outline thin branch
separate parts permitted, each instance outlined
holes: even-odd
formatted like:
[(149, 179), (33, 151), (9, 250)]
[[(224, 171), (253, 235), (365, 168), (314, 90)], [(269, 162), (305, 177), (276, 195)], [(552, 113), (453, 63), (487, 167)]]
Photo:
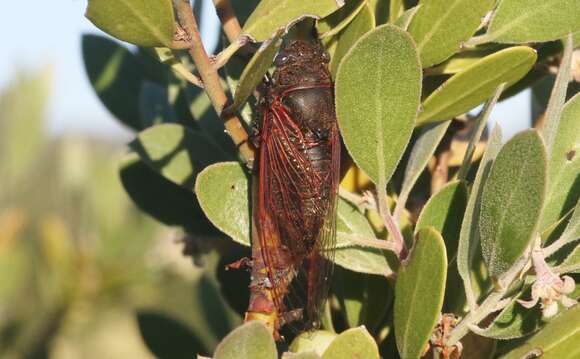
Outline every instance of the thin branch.
[(405, 259), (408, 253), (403, 237), (398, 225), (394, 220), (391, 214), (387, 204), (387, 199), (386, 186), (381, 186), (380, 183), (377, 187), (377, 199), (379, 211), (384, 223), (387, 230), (391, 236), (394, 244), (393, 250), (401, 261)]
[(196, 20), (194, 16), (189, 0), (174, 0), (174, 4), (178, 19), (181, 26), (186, 32), (190, 41), (190, 47), (188, 51), (194, 62), (202, 80), (207, 94), (210, 99), (215, 110), (223, 119), (225, 128), (228, 133), (239, 150), (241, 156), (248, 166), (252, 167), (254, 158), (254, 151), (249, 142), (247, 133), (240, 120), (236, 115), (230, 113), (226, 114), (222, 111), (226, 107), (228, 100), (221, 84), (219, 75), (213, 66), (202, 43)]
[(241, 33), (241, 27), (234, 10), (229, 0), (213, 0), (217, 15), (222, 25), (223, 30), (227, 37), (230, 43), (235, 43)]

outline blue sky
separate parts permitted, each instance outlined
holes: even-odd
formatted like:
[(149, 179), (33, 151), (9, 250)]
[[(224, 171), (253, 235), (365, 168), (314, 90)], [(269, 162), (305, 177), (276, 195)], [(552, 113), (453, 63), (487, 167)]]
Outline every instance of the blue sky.
[[(48, 112), (49, 130), (53, 133), (81, 132), (110, 137), (130, 138), (130, 133), (117, 123), (101, 104), (91, 88), (84, 70), (80, 46), (81, 34), (86, 33), (102, 33), (84, 17), (86, 0), (53, 0), (51, 1), (17, 1), (5, 2), (0, 8), (0, 26), (3, 41), (0, 59), (0, 88), (4, 87), (13, 79), (16, 72), (22, 70), (38, 69), (48, 65), (54, 70), (52, 93)], [(510, 100), (497, 105), (490, 121), (501, 123), (507, 138), (529, 124), (529, 92), (525, 92)], [(214, 43), (218, 35), (213, 30), (218, 23), (209, 0), (203, 0), (208, 3), (204, 10), (204, 42)]]

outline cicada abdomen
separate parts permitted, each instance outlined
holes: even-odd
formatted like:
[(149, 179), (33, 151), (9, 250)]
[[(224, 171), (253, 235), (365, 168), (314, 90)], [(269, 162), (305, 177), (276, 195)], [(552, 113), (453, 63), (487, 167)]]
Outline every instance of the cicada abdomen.
[[(284, 314), (304, 310), (305, 325), (312, 326), (317, 321), (321, 306), (328, 293), (335, 240), (335, 214), (339, 178), (340, 146), (339, 134), (334, 107), (333, 83), (327, 67), (329, 57), (319, 42), (296, 40), (286, 44), (275, 59), (276, 69), (270, 82), (266, 84), (259, 106), (260, 111), (256, 143), (258, 147), (257, 162), (257, 201), (253, 214), (261, 249), (260, 258), (254, 258), (257, 264), (262, 261), (277, 318), (276, 329), (289, 318)], [(296, 280), (297, 273), (303, 273), (304, 282), (296, 285), (305, 289), (307, 299), (304, 308), (289, 308), (285, 299), (291, 289), (290, 283)]]

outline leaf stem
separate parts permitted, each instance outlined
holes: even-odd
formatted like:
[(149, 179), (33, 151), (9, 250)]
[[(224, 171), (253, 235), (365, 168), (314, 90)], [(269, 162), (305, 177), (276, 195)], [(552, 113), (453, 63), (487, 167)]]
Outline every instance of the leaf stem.
[(382, 218), (386, 228), (393, 240), (393, 251), (401, 261), (405, 259), (408, 253), (403, 237), (398, 225), (395, 221), (391, 214), (387, 204), (387, 200), (386, 185), (381, 187), (380, 182), (377, 188), (377, 198), (379, 213)]
[(194, 16), (189, 0), (173, 0), (175, 9), (180, 25), (187, 33), (190, 39), (190, 47), (188, 51), (194, 62), (202, 80), (207, 94), (211, 101), (214, 108), (218, 115), (223, 119), (225, 128), (228, 133), (237, 147), (242, 158), (250, 168), (253, 164), (254, 156), (254, 151), (248, 139), (248, 135), (239, 118), (235, 114), (229, 113), (222, 113), (228, 101), (220, 81), (217, 71), (213, 66), (202, 43), (196, 20)]
[(230, 43), (235, 43), (241, 33), (241, 27), (234, 10), (229, 0), (213, 0), (217, 15), (222, 25), (223, 30)]

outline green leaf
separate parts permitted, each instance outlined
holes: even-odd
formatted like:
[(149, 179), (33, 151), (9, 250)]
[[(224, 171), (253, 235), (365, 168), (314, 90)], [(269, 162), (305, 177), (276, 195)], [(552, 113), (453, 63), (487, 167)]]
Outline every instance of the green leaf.
[(227, 335), (217, 347), (213, 359), (277, 359), (277, 354), (276, 345), (271, 334), (265, 326), (265, 325), (257, 321), (251, 321), (237, 328)]
[(573, 0), (502, 0), (499, 5), (492, 19), (487, 32), (484, 36), (486, 41), (505, 43), (545, 42), (562, 38), (570, 32), (580, 31), (580, 20), (577, 16), (580, 12), (580, 2)]
[(342, 6), (345, 2), (337, 0), (316, 0), (304, 1), (282, 0), (262, 0), (247, 20), (242, 30), (242, 33), (251, 37), (253, 41), (261, 42), (273, 37), (275, 32), (292, 24), (304, 17), (322, 18), (332, 13)]
[(482, 330), (478, 330), (477, 334), (485, 337), (505, 340), (510, 339), (519, 338), (528, 335), (537, 331), (545, 324), (542, 318), (542, 311), (539, 305), (529, 309), (522, 306), (516, 299), (522, 299), (529, 300), (531, 293), (530, 286), (508, 304), (497, 316), (490, 325)]
[(423, 228), (417, 235), (415, 244), (406, 263), (401, 266), (398, 273), (395, 291), (394, 320), (395, 336), (398, 350), (401, 357), (408, 359), (419, 358), (427, 343), (437, 322), (442, 307), (447, 273), (447, 260), (444, 241), (440, 234), (432, 228)]
[(148, 47), (162, 46), (171, 47), (173, 36), (175, 32), (175, 22), (173, 9), (171, 0), (159, 0), (155, 1), (139, 0), (89, 0), (85, 16), (97, 27), (107, 33), (121, 40), (138, 45)]
[(546, 192), (546, 152), (544, 143), (536, 130), (527, 130), (515, 136), (504, 145), (497, 156), (483, 190), (479, 225), (481, 242), (483, 255), (491, 275), (497, 276), (507, 271), (522, 254), (532, 239), (538, 223)]
[(568, 222), (566, 227), (560, 238), (563, 243), (569, 243), (580, 238), (580, 200), (578, 200), (571, 217)]
[(419, 124), (450, 119), (470, 110), (492, 95), (500, 84), (506, 83), (506, 88), (520, 80), (533, 66), (537, 57), (535, 50), (529, 47), (521, 46), (505, 49), (485, 57), (466, 69), (454, 75), (428, 97), (423, 103), (423, 111), (416, 122)]
[(481, 23), (481, 18), (495, 5), (495, 0), (481, 0), (477, 1), (467, 0), (423, 0), (419, 2), (421, 7), (414, 16), (408, 30), (415, 40), (421, 57), (421, 63), (424, 68), (440, 63), (459, 51), (461, 44), (473, 35)]
[(322, 356), (323, 359), (342, 359), (363, 358), (368, 359), (379, 358), (379, 354), (377, 345), (372, 337), (364, 327), (355, 328), (349, 329), (343, 332), (332, 341)]
[(398, 17), (394, 23), (394, 25), (399, 27), (404, 30), (407, 31), (414, 17), (421, 6), (422, 5), (417, 5), (407, 10), (402, 14)]
[(353, 205), (339, 197), (338, 202), (336, 223), (337, 241), (336, 246), (339, 247), (353, 246), (353, 242), (349, 239), (352, 235), (375, 239), (375, 234), (366, 217)]
[(540, 349), (542, 359), (572, 359), (577, 358), (580, 354), (580, 347), (578, 343), (580, 340), (580, 306), (576, 305), (575, 307), (561, 314), (548, 323), (539, 333), (528, 339), (520, 346), (501, 358), (506, 359), (520, 359), (524, 357), (534, 349)]
[(146, 128), (166, 122), (177, 122), (176, 115), (169, 101), (169, 96), (167, 88), (151, 81), (145, 80), (142, 84), (139, 96), (139, 107), (142, 127)]
[(135, 55), (118, 43), (102, 36), (94, 35), (82, 35), (82, 49), (85, 68), (92, 86), (99, 98), (108, 110), (120, 121), (125, 125), (135, 130), (144, 128), (140, 120), (139, 97), (141, 85), (144, 77), (143, 70)]
[(273, 62), (275, 56), (281, 44), (283, 31), (277, 31), (273, 38), (264, 42), (246, 66), (242, 73), (234, 94), (234, 99), (232, 105), (228, 107), (227, 111), (235, 112), (239, 110), (261, 81)]
[(330, 71), (335, 78), (340, 63), (343, 58), (356, 41), (364, 34), (371, 30), (375, 27), (375, 21), (374, 16), (368, 4), (364, 4), (363, 8), (358, 13), (352, 22), (342, 31), (337, 35), (337, 45), (330, 63)]
[(467, 199), (467, 188), (465, 182), (456, 180), (448, 183), (429, 199), (423, 208), (417, 222), (415, 229), (415, 233), (424, 228), (432, 227), (437, 231), (442, 234), (447, 252), (447, 257), (450, 261), (456, 255), (462, 218), (465, 210)]
[(394, 213), (396, 218), (399, 218), (410, 194), (419, 177), (427, 165), (448, 128), (451, 122), (450, 120), (436, 123), (432, 123), (421, 126), (417, 129), (417, 139), (414, 144), (409, 157), (407, 161), (404, 174), (404, 178), (399, 196), (397, 201), (397, 205)]
[(345, 5), (338, 10), (326, 17), (317, 21), (316, 26), (320, 38), (322, 38), (338, 34), (342, 30), (349, 25), (354, 18), (366, 5), (366, 1), (358, 0), (350, 0), (345, 2)]
[(349, 153), (360, 168), (376, 183), (387, 183), (402, 155), (411, 135), (419, 104), (421, 88), (421, 69), (417, 53), (412, 40), (408, 34), (393, 25), (384, 25), (371, 31), (358, 40), (341, 61), (336, 78), (336, 110), (342, 136)]
[(204, 234), (214, 234), (215, 230), (208, 221), (200, 208), (195, 195), (191, 191), (177, 185), (166, 179), (142, 161), (136, 153), (132, 152), (123, 158), (120, 168), (120, 176), (123, 186), (133, 201), (141, 210), (167, 225), (175, 225), (183, 227), (190, 232)]
[(206, 140), (203, 136), (177, 124), (161, 124), (147, 129), (139, 133), (136, 139), (130, 143), (130, 147), (152, 168), (171, 181), (185, 188), (193, 190), (197, 174), (204, 168), (213, 163), (226, 160), (227, 156), (217, 147)]
[(549, 102), (546, 109), (544, 123), (542, 130), (542, 135), (545, 141), (548, 154), (550, 157), (559, 125), (559, 123), (564, 104), (566, 100), (566, 94), (569, 82), (571, 78), (571, 67), (573, 51), (572, 38), (570, 34), (565, 42), (564, 53), (561, 61), (559, 70), (551, 93)]
[(207, 352), (205, 347), (188, 326), (184, 323), (163, 313), (147, 310), (142, 310), (137, 312), (137, 321), (143, 340), (149, 349), (157, 358), (164, 359), (183, 359), (190, 358), (194, 354)]
[(554, 139), (552, 151), (548, 160), (548, 191), (546, 199), (546, 204), (542, 214), (540, 229), (545, 229), (557, 221), (568, 211), (574, 207), (580, 196), (580, 182), (577, 177), (580, 172), (580, 120), (580, 94), (577, 94), (564, 106)]
[(463, 219), (459, 239), (457, 257), (457, 267), (464, 284), (466, 291), (466, 296), (471, 307), (474, 308), (476, 301), (473, 294), (473, 287), (471, 283), (471, 273), (472, 263), (476, 253), (480, 247), (479, 223), (479, 219), (481, 207), (481, 198), (483, 191), (485, 181), (486, 182), (490, 172), (492, 164), (500, 150), (502, 142), (502, 135), (501, 128), (496, 125), (488, 141), (485, 152), (481, 161), (472, 186)]
[(237, 162), (225, 162), (208, 166), (198, 175), (195, 187), (195, 192), (199, 200), (201, 207), (208, 218), (216, 227), (229, 236), (235, 241), (246, 246), (250, 246), (250, 205), (248, 200), (249, 190), (248, 179), (241, 165)]
[(288, 353), (283, 353), (282, 358), (283, 359), (321, 359), (321, 358), (316, 352), (312, 351), (308, 352), (296, 353), (292, 353), (286, 352)]
[(297, 353), (309, 352), (313, 351), (319, 355), (322, 355), (323, 353), (330, 344), (337, 336), (337, 334), (329, 331), (323, 330), (318, 330), (316, 331), (303, 333), (297, 336), (292, 342), (289, 347), (292, 352)]
[(574, 249), (566, 258), (560, 265), (555, 268), (558, 273), (580, 273), (580, 245), (576, 245)]
[(334, 254), (334, 262), (344, 268), (361, 273), (374, 274), (389, 277), (393, 276), (393, 271), (390, 267), (382, 251), (374, 248), (366, 248), (357, 246), (355, 247), (337, 248)]

